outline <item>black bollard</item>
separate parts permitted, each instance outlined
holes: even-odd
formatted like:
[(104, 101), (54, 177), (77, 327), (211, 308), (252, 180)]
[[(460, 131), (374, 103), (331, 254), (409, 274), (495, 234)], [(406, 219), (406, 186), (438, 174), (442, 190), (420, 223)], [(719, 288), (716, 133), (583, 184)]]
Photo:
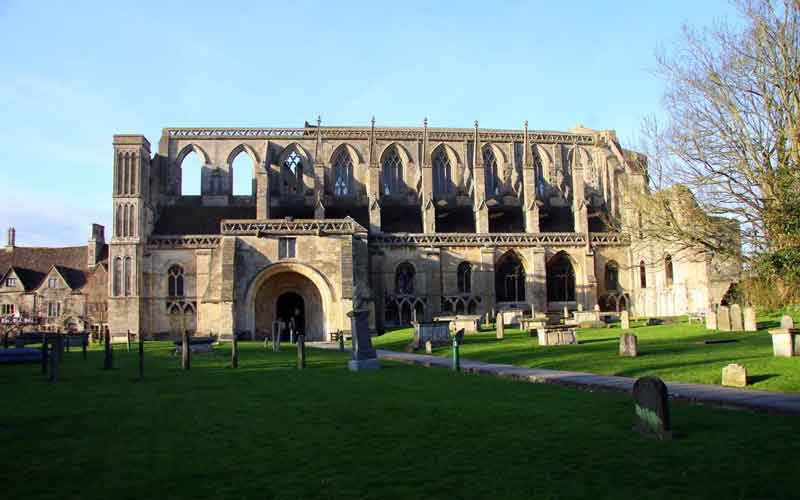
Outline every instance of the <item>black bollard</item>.
[(190, 370), (191, 364), (190, 346), (189, 339), (189, 334), (187, 330), (184, 330), (183, 334), (182, 345), (182, 370)]
[(239, 360), (239, 354), (238, 337), (235, 332), (233, 335), (232, 345), (231, 364), (232, 368), (238, 368)]
[(57, 335), (54, 344), (53, 348), (54, 352), (50, 357), (50, 375), (49, 380), (52, 384), (58, 382), (60, 371), (60, 367), (61, 357), (56, 353), (63, 352), (64, 346), (64, 340), (63, 335)]
[(340, 353), (345, 351), (344, 333), (340, 329), (338, 332), (338, 345)]
[(131, 342), (132, 344), (131, 337), (131, 333), (129, 329), (127, 332), (127, 352), (130, 352), (131, 350)]
[(139, 381), (143, 380), (144, 376), (144, 340), (143, 335), (140, 334), (138, 340), (138, 352), (139, 356), (138, 360), (139, 376)]
[(104, 352), (104, 361), (103, 370), (113, 370), (113, 352), (111, 344), (110, 334), (107, 330), (103, 339), (105, 345)]
[(87, 333), (82, 334), (82, 356), (83, 360), (87, 360), (87, 351), (89, 339)]
[(41, 350), (41, 374), (47, 374), (48, 368), (47, 370), (48, 356), (48, 338), (46, 333), (43, 334), (43, 338)]
[[(64, 339), (64, 334), (56, 334), (56, 340), (54, 345), (55, 349), (54, 350), (57, 354), (59, 359), (59, 363), (63, 362), (65, 346)], [(61, 340), (59, 343), (59, 339)]]
[(296, 337), (297, 344), (297, 369), (304, 369), (306, 365), (305, 339), (305, 335), (302, 333), (298, 333)]

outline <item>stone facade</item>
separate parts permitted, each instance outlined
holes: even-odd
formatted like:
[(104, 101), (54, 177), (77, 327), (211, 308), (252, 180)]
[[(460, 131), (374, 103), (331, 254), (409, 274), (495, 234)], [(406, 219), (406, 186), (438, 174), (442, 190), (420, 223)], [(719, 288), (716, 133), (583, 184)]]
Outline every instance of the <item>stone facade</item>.
[[(296, 317), (308, 340), (327, 339), (330, 333), (351, 328), (347, 315), (358, 296), (370, 306), (370, 328), (381, 329), (440, 316), (510, 310), (554, 311), (601, 308), (605, 310), (630, 309), (638, 315), (674, 315), (706, 310), (719, 302), (736, 274), (688, 251), (667, 249), (639, 238), (625, 201), (628, 193), (648, 189), (645, 157), (621, 148), (614, 132), (577, 128), (568, 133), (513, 130), (459, 129), (375, 127), (324, 127), (319, 124), (289, 129), (164, 129), (156, 154), (141, 135), (114, 135), (113, 237), (110, 246), (108, 297), (111, 333), (119, 338), (129, 329), (153, 336), (176, 336), (183, 330), (226, 336), (238, 332), (258, 338), (268, 334), (274, 319)], [(202, 165), (200, 196), (182, 196), (182, 165), (189, 154), (198, 156)], [(234, 161), (246, 154), (253, 188), (250, 196), (233, 195)], [(609, 219), (622, 221), (614, 232), (607, 225)]]

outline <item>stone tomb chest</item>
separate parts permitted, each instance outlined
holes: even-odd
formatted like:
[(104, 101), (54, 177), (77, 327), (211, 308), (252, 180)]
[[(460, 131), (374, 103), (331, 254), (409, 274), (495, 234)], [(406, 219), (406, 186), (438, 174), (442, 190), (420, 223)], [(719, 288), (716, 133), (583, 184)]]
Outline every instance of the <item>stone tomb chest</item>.
[(576, 329), (577, 328), (560, 326), (561, 327), (543, 327), (538, 329), (538, 341), (540, 346), (567, 345), (574, 345), (578, 344)]
[(435, 320), (428, 322), (418, 322), (414, 323), (414, 344), (419, 347), (424, 346), (426, 341), (430, 340), (434, 346), (450, 345), (450, 321), (443, 321)]
[(434, 321), (448, 322), (451, 331), (455, 332), (464, 328), (465, 333), (478, 333), (481, 317), (480, 315), (457, 315), (455, 316), (443, 316), (434, 318)]

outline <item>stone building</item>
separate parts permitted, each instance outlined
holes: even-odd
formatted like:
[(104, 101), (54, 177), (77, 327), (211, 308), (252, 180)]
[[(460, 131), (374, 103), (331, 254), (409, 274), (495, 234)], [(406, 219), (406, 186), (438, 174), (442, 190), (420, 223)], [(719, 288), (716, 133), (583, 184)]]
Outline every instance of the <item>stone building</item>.
[[(447, 313), (483, 313), (504, 309), (551, 311), (599, 306), (607, 310), (627, 307), (647, 315), (674, 315), (705, 310), (720, 300), (734, 276), (724, 276), (711, 260), (665, 249), (636, 237), (635, 216), (625, 206), (630, 193), (647, 189), (646, 158), (621, 147), (614, 132), (577, 128), (569, 132), (494, 129), (463, 129), (375, 127), (323, 127), (319, 122), (299, 128), (165, 128), (156, 153), (142, 135), (114, 135), (113, 235), (110, 244), (109, 325), (113, 335), (135, 330), (154, 336), (176, 335), (182, 330), (226, 336), (238, 332), (258, 338), (270, 333), (274, 320), (292, 318), (310, 339), (323, 339), (336, 330), (348, 330), (354, 298), (369, 297), (372, 324), (377, 330)], [(183, 168), (188, 155), (198, 156), (202, 165), (200, 196), (182, 195)], [(233, 195), (234, 174), (252, 179), (250, 195)], [(248, 159), (246, 172), (234, 172), (234, 161), (242, 154)]]
[(88, 330), (98, 333), (106, 331), (108, 326), (107, 309), (108, 281), (108, 246), (105, 242), (103, 226), (95, 224), (90, 227), (88, 244), (84, 246), (50, 248), (16, 247), (16, 231), (12, 227), (8, 230), (5, 250), (0, 250), (0, 318), (7, 322), (15, 318), (32, 318), (36, 320), (36, 329), (53, 331)]

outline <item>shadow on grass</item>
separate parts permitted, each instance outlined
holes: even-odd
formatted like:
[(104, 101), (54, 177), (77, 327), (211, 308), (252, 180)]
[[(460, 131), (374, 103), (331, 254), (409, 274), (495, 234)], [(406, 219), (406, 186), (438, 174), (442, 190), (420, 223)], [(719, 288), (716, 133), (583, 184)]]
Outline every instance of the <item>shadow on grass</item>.
[(616, 341), (620, 340), (616, 337), (610, 337), (606, 338), (593, 339), (585, 340), (580, 340), (577, 344), (582, 345), (597, 343), (613, 341)]
[(748, 376), (748, 385), (757, 383), (773, 378), (780, 376), (777, 374), (765, 374), (763, 375), (758, 375)]

